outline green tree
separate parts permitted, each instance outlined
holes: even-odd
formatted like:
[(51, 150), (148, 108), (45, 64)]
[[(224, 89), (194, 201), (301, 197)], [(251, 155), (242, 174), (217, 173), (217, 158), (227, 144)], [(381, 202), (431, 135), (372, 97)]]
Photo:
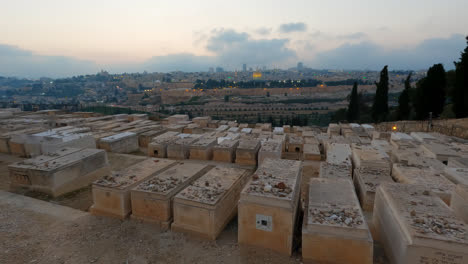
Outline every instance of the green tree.
[(410, 84), (412, 73), (409, 73), (409, 74), (405, 82), (405, 88), (401, 94), (398, 100), (399, 105), (398, 106), (398, 119), (401, 120), (407, 120), (409, 119), (410, 111), (410, 100), (409, 93), (411, 88), (411, 84)]
[(355, 121), (359, 119), (359, 103), (358, 86), (357, 82), (355, 82), (350, 95), (350, 100), (349, 105), (347, 111), (347, 121), (350, 122)]
[(385, 120), (388, 113), (388, 84), (389, 80), (388, 75), (388, 66), (385, 66), (382, 70), (380, 74), (380, 79), (378, 83), (375, 83), (377, 87), (372, 108), (372, 117), (375, 122), (379, 122)]
[(415, 106), (416, 114), (418, 119), (424, 119), (428, 118), (430, 111), (433, 117), (438, 117), (442, 113), (445, 103), (445, 98), (446, 76), (445, 70), (442, 64), (435, 64), (427, 71), (427, 76), (419, 81), (416, 89)]
[[(455, 73), (456, 73), (455, 80), (455, 84), (453, 96), (453, 101), (454, 105), (453, 109), (457, 118), (466, 117), (468, 116), (468, 44), (465, 50), (461, 54), (460, 61), (455, 63), (456, 68)], [(467, 37), (467, 45), (468, 43), (468, 35)]]

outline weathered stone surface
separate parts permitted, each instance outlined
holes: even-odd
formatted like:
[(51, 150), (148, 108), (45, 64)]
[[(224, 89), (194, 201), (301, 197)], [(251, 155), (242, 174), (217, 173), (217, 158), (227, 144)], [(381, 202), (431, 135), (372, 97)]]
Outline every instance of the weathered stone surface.
[(99, 143), (99, 147), (106, 150), (106, 151), (118, 153), (130, 153), (138, 150), (139, 148), (138, 138), (137, 133), (127, 132), (122, 133), (107, 137), (101, 139)]
[(460, 184), (456, 186), (456, 188), (452, 194), (451, 204), (450, 206), (453, 211), (462, 219), (468, 224), (468, 185)]
[(131, 198), (132, 218), (134, 218), (150, 222), (158, 223), (168, 228), (173, 218), (173, 197), (192, 182), (197, 179), (205, 173), (214, 167), (195, 163), (180, 163), (160, 173), (150, 177), (139, 184), (131, 190)]
[(455, 185), (446, 178), (441, 171), (437, 171), (432, 169), (424, 168), (410, 167), (405, 165), (399, 164), (394, 164), (393, 166), (392, 175), (398, 182), (407, 184), (420, 185), (425, 187), (429, 191), (440, 197), (442, 200), (448, 204), (450, 204), (450, 199), (452, 192), (455, 188)]
[(201, 137), (201, 138), (190, 145), (190, 159), (205, 160), (211, 160), (213, 157), (213, 147), (217, 144), (217, 140), (216, 136), (209, 134)]
[(319, 146), (318, 144), (308, 143), (310, 144), (304, 144), (303, 155), (303, 159), (306, 160), (315, 160), (319, 161), (322, 159), (320, 151)]
[(441, 199), (436, 196), (431, 195), (429, 190), (423, 186), (400, 184), (384, 184), (379, 187), (376, 195), (373, 219), (375, 229), (380, 241), (383, 245), (387, 256), (392, 263), (400, 264), (413, 263), (441, 263), (460, 264), (467, 263), (468, 257), (468, 228)]
[(237, 145), (236, 154), (236, 163), (238, 163), (244, 165), (257, 165), (257, 162), (258, 152), (260, 148), (260, 141), (257, 139), (240, 139), (238, 147)]
[(352, 166), (331, 164), (327, 162), (322, 162), (320, 165), (319, 177), (321, 178), (336, 179), (343, 179), (352, 180)]
[(305, 211), (302, 232), (302, 254), (304, 262), (309, 263), (357, 263), (373, 263), (373, 241), (356, 196), (352, 183), (347, 180), (319, 179), (317, 178), (310, 181), (308, 204)]
[(152, 157), (161, 158), (167, 158), (167, 146), (177, 139), (178, 132), (169, 131), (154, 138), (153, 139), (148, 145), (148, 156)]
[(190, 154), (190, 145), (197, 141), (199, 138), (200, 140), (201, 135), (191, 134), (178, 134), (180, 135), (176, 135), (177, 139), (172, 142), (167, 147), (167, 157), (169, 158), (182, 160), (180, 159), (188, 159)]
[(293, 238), (297, 217), (297, 207), (299, 202), (301, 175), (301, 162), (288, 160), (274, 159), (265, 159), (263, 163), (253, 175), (251, 180), (243, 190), (240, 197), (238, 217), (239, 225), (238, 238), (239, 244), (269, 248), (278, 252), (289, 255), (292, 253)]
[(283, 141), (272, 139), (268, 139), (268, 140), (261, 142), (261, 147), (258, 154), (258, 163), (260, 164), (267, 158), (280, 159), (282, 154)]
[(92, 194), (93, 192), (93, 205), (90, 210), (91, 213), (110, 216), (120, 218), (125, 218), (131, 211), (131, 207), (130, 190), (139, 183), (149, 177), (157, 173), (159, 173), (175, 165), (175, 161), (150, 158), (135, 164), (121, 171), (112, 173), (112, 175), (105, 177), (93, 183)]
[(247, 170), (243, 169), (223, 167), (217, 166), (192, 183), (178, 194), (176, 196), (174, 200), (174, 222), (172, 226), (172, 230), (186, 232), (194, 234), (210, 239), (215, 240), (220, 233), (234, 216), (237, 214), (237, 205), (241, 191), (247, 181), (250, 174)]
[(444, 176), (448, 179), (455, 184), (461, 184), (468, 185), (468, 168), (454, 168), (446, 167), (444, 172)]
[(373, 211), (375, 195), (376, 190), (379, 185), (383, 183), (393, 183), (390, 172), (385, 169), (372, 168), (366, 167), (354, 169), (354, 177), (353, 177), (355, 188), (361, 204), (362, 209), (366, 211)]

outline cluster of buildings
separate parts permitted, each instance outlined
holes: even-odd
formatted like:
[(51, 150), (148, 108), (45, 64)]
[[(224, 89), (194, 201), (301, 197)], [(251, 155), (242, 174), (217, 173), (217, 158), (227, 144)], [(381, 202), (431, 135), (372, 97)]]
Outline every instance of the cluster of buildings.
[[(147, 115), (128, 115), (96, 116), (91, 113), (61, 113), (54, 111), (27, 113), (11, 109), (0, 112), (0, 151), (29, 158), (9, 166), (11, 185), (35, 190), (58, 196), (91, 183), (93, 197), (92, 214), (123, 219), (138, 219), (174, 232), (183, 232), (214, 241), (237, 214), (238, 245), (270, 249), (285, 255), (293, 255), (300, 239), (302, 260), (309, 263), (374, 263), (374, 243), (382, 245), (389, 260), (393, 263), (445, 263), (462, 264), (468, 262), (468, 140), (437, 133), (414, 131), (410, 133), (400, 132), (396, 126), (388, 131), (379, 126), (352, 124), (330, 124), (326, 129), (293, 126), (273, 127), (269, 123), (245, 124), (202, 117), (190, 119), (187, 115), (175, 115), (159, 121), (148, 120)], [(146, 155), (140, 162), (118, 171), (110, 169), (107, 156), (109, 152)]]

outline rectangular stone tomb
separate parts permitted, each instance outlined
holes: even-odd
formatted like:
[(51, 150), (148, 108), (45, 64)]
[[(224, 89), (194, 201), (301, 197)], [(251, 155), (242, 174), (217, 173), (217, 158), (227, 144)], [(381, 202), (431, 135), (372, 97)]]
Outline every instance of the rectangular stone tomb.
[(454, 192), (452, 194), (451, 204), (450, 206), (455, 213), (468, 224), (468, 185), (458, 184)]
[(349, 169), (352, 169), (352, 165), (351, 158), (352, 152), (350, 147), (349, 144), (333, 143), (332, 143), (328, 146), (326, 155), (327, 155), (326, 161), (331, 164), (338, 165), (347, 166), (351, 168)]
[(170, 131), (165, 133), (154, 138), (153, 138), (152, 142), (149, 143), (147, 148), (148, 156), (152, 157), (161, 158), (167, 158), (167, 146), (177, 139), (178, 132), (177, 132)]
[(287, 148), (288, 152), (301, 153), (303, 152), (304, 140), (302, 137), (291, 134), (290, 133), (287, 145)]
[(166, 130), (161, 127), (162, 128), (156, 128), (149, 131), (142, 133), (144, 134), (139, 135), (139, 145), (142, 147), (148, 147), (149, 143), (153, 140), (152, 139), (166, 132)]
[(281, 141), (272, 139), (268, 139), (268, 140), (261, 142), (261, 147), (258, 154), (258, 164), (262, 164), (263, 160), (267, 158), (275, 158), (280, 159), (282, 154), (282, 147), (283, 145)]
[(450, 204), (451, 195), (456, 185), (454, 184), (445, 177), (442, 172), (431, 169), (425, 168), (410, 167), (400, 164), (394, 164), (393, 166), (392, 175), (395, 180), (401, 183), (419, 185), (426, 187), (428, 191), (430, 191), (441, 198), (445, 203)]
[(139, 184), (131, 190), (131, 198), (132, 218), (140, 219), (145, 221), (158, 223), (165, 228), (169, 228), (173, 215), (172, 202), (175, 195), (192, 182), (211, 169), (212, 166), (194, 163), (180, 163), (148, 179)]
[(182, 160), (180, 159), (188, 159), (190, 154), (190, 148), (189, 146), (198, 140), (201, 136), (202, 135), (186, 134), (179, 134), (177, 139), (167, 146), (167, 157), (169, 158)]
[(436, 159), (424, 155), (419, 147), (415, 148), (416, 147), (408, 147), (410, 148), (403, 147), (396, 151), (393, 151), (391, 155), (391, 160), (395, 163), (401, 163), (410, 166), (419, 167), (430, 168), (443, 171), (445, 166), (442, 162)]
[(99, 146), (103, 149), (110, 152), (121, 153), (130, 153), (139, 150), (138, 135), (131, 132), (124, 132), (119, 134), (108, 137), (102, 138), (99, 143)]
[(190, 147), (190, 159), (203, 160), (211, 160), (213, 157), (213, 148), (217, 143), (217, 138), (214, 136), (204, 136), (197, 141), (191, 144)]
[(85, 149), (65, 148), (57, 152), (36, 157), (36, 158), (16, 163), (9, 166), (10, 178), (12, 186), (25, 187), (48, 194), (55, 197), (74, 191), (89, 185), (95, 180), (110, 174), (109, 166), (105, 150), (91, 149)]
[(303, 155), (303, 159), (306, 160), (315, 160), (320, 161), (321, 159), (321, 155), (320, 151), (319, 146), (318, 144), (304, 144)]
[(210, 239), (215, 240), (229, 222), (237, 213), (237, 205), (241, 191), (247, 181), (250, 174), (248, 170), (236, 168), (220, 167), (215, 167), (183, 190), (174, 198), (174, 222), (172, 225), (172, 230), (186, 232)]
[(293, 236), (295, 229), (297, 220), (297, 212), (299, 204), (301, 175), (301, 162), (297, 161), (278, 159), (265, 159), (263, 163), (252, 176), (252, 179), (242, 191), (238, 206), (238, 241), (240, 245), (255, 246), (271, 249), (283, 254), (291, 255), (293, 247)]
[(239, 140), (225, 139), (223, 140), (213, 147), (213, 160), (223, 162), (233, 163), (235, 161), (236, 153), (237, 146), (239, 145)]
[(377, 190), (373, 217), (373, 221), (376, 234), (382, 244), (391, 263), (399, 264), (418, 263), (434, 263), (463, 264), (468, 263), (468, 228), (440, 198), (431, 194), (424, 186), (400, 184), (383, 184)]
[(120, 218), (126, 218), (132, 209), (131, 206), (130, 190), (144, 180), (153, 175), (161, 172), (175, 165), (175, 161), (151, 158), (135, 164), (121, 171), (114, 172), (109, 176), (99, 180), (93, 183), (92, 191), (93, 197), (93, 204), (90, 210), (90, 212), (94, 214), (110, 216)]
[(445, 177), (455, 184), (463, 184), (468, 186), (468, 168), (454, 168), (446, 167), (444, 173)]
[(369, 145), (361, 145), (353, 144), (352, 149), (352, 160), (354, 168), (358, 168), (362, 167), (379, 169), (386, 172), (389, 175), (391, 171), (391, 166), (390, 157), (386, 153), (375, 148)]
[(337, 179), (346, 179), (351, 181), (352, 179), (352, 167), (345, 165), (341, 165), (331, 164), (327, 162), (321, 162), (320, 166), (319, 175), (320, 178)]
[(236, 163), (238, 163), (244, 165), (257, 165), (257, 160), (258, 152), (260, 148), (260, 141), (256, 139), (241, 139), (237, 148), (236, 153)]
[(308, 204), (305, 211), (302, 232), (302, 255), (304, 263), (333, 263), (340, 264), (344, 263), (351, 264), (373, 264), (373, 240), (362, 212), (352, 184), (349, 180), (321, 179), (317, 178), (310, 180)]
[(380, 169), (366, 168), (355, 168), (354, 171), (354, 183), (356, 190), (358, 196), (361, 204), (362, 209), (365, 211), (373, 211), (376, 188), (382, 183), (394, 183), (388, 171)]

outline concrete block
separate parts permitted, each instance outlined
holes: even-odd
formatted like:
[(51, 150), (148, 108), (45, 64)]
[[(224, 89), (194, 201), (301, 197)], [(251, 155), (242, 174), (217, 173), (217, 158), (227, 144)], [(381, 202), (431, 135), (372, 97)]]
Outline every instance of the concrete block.
[(130, 153), (138, 150), (139, 148), (138, 138), (137, 134), (130, 132), (125, 132), (108, 137), (102, 138), (99, 144), (100, 148), (105, 149), (106, 151), (118, 153)]
[(237, 145), (236, 154), (236, 163), (238, 163), (244, 165), (257, 165), (257, 162), (258, 152), (260, 148), (260, 141), (256, 139), (240, 139), (238, 147)]
[(383, 184), (377, 189), (373, 218), (376, 234), (384, 248), (390, 263), (402, 264), (413, 263), (446, 263), (457, 264), (468, 263), (468, 231), (467, 227), (442, 200), (435, 196), (429, 194), (428, 190), (424, 186), (400, 184)]
[(237, 205), (241, 191), (249, 178), (250, 172), (244, 169), (221, 167), (217, 166), (195, 181), (179, 193), (174, 200), (174, 222), (172, 225), (172, 230), (186, 232), (210, 239), (215, 240), (229, 222), (237, 213)]
[(74, 191), (89, 185), (95, 180), (110, 174), (110, 169), (105, 151), (96, 149), (81, 149), (65, 148), (57, 152), (46, 155), (36, 157), (36, 158), (13, 164), (9, 166), (10, 176), (10, 181), (13, 186), (25, 187), (30, 189), (48, 194), (55, 197)]
[(131, 190), (131, 198), (132, 218), (139, 219), (145, 221), (157, 223), (168, 229), (173, 218), (173, 199), (175, 195), (195, 180), (208, 171), (212, 169), (212, 166), (194, 163), (180, 163), (160, 173), (150, 177), (139, 184)]
[(235, 161), (236, 155), (236, 151), (237, 147), (239, 144), (239, 140), (225, 139), (223, 140), (213, 147), (213, 160), (223, 162), (233, 163)]
[(352, 183), (347, 180), (319, 179), (311, 179), (310, 184), (308, 204), (305, 211), (302, 232), (302, 254), (304, 263), (331, 263), (342, 264), (340, 263), (359, 264), (373, 264), (373, 240), (359, 205)]
[(300, 193), (301, 171), (301, 162), (295, 161), (276, 159), (265, 159), (263, 163), (254, 174), (251, 180), (242, 191), (238, 206), (238, 241), (240, 245), (256, 246), (270, 249), (286, 255), (291, 255), (293, 246), (293, 234), (295, 230)]
[(454, 192), (452, 194), (451, 203), (450, 207), (455, 213), (459, 217), (463, 220), (468, 224), (468, 185), (460, 184), (458, 184)]
[(380, 184), (385, 183), (393, 183), (389, 170), (383, 169), (364, 167), (354, 169), (354, 177), (353, 177), (355, 188), (361, 204), (362, 209), (365, 211), (373, 211), (374, 206), (375, 194), (377, 188)]
[(93, 204), (90, 210), (91, 213), (99, 215), (104, 215), (119, 218), (126, 218), (131, 211), (131, 198), (130, 190), (144, 180), (175, 165), (175, 161), (151, 158), (135, 164), (119, 172), (114, 172), (109, 176), (99, 180), (93, 183), (92, 191), (93, 197)]

